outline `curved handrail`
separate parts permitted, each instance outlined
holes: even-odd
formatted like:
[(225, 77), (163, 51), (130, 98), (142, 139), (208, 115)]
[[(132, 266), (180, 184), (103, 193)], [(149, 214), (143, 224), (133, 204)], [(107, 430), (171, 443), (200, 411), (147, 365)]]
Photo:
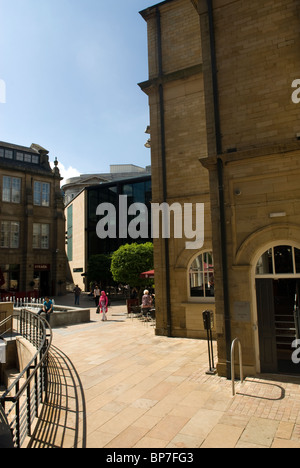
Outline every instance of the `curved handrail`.
[[(32, 380), (35, 379), (36, 392), (35, 399), (35, 415), (38, 415), (38, 404), (42, 402), (43, 382), (47, 382), (47, 369), (45, 365), (49, 350), (51, 346), (53, 337), (51, 328), (45, 319), (23, 308), (18, 315), (14, 314), (0, 323), (0, 326), (10, 321), (13, 323), (14, 318), (18, 320), (19, 329), (17, 333), (26, 339), (36, 348), (36, 352), (34, 356), (24, 369), (4, 393), (0, 397), (0, 402), (4, 410), (7, 402), (12, 402), (15, 407), (16, 415), (13, 423), (15, 432), (16, 446), (20, 448), (22, 441), (21, 431), (22, 433), (20, 414), (19, 401), (21, 397), (27, 391), (28, 402), (24, 410), (22, 407), (21, 411), (27, 411), (27, 418), (28, 422), (25, 436), (30, 434), (30, 430), (32, 422), (31, 395), (30, 389)], [(21, 378), (25, 378), (25, 383), (20, 387)], [(11, 407), (7, 414), (7, 418), (12, 411)], [(47, 334), (47, 325), (49, 329), (49, 334)], [(15, 395), (11, 394), (15, 388)]]
[(231, 368), (232, 388), (232, 392), (234, 397), (236, 393), (235, 390), (235, 367), (234, 356), (235, 346), (237, 342), (238, 344), (239, 350), (239, 354), (240, 374), (240, 379), (242, 384), (244, 381), (243, 368), (242, 349), (241, 343), (239, 339), (237, 338), (232, 342), (231, 351)]
[[(52, 329), (51, 334), (48, 344), (46, 345), (47, 336), (46, 329), (46, 322), (43, 318), (31, 313), (32, 312), (26, 311), (32, 315), (36, 318), (38, 317), (39, 322), (43, 329), (43, 338), (39, 347), (35, 355), (32, 359), (27, 365), (25, 369), (19, 374), (17, 378), (0, 398), (0, 400), (6, 399), (8, 401), (16, 401), (17, 399), (27, 386), (43, 363), (46, 357), (51, 345), (52, 339)], [(17, 394), (13, 397), (7, 398), (7, 395), (11, 392), (18, 382), (22, 379), (29, 369), (33, 371), (30, 376), (26, 381)], [(40, 355), (42, 351), (44, 356), (43, 356), (38, 364), (35, 369), (32, 369), (32, 365)], [(20, 318), (16, 315), (14, 315), (9, 318)], [(32, 345), (33, 343), (29, 340)]]

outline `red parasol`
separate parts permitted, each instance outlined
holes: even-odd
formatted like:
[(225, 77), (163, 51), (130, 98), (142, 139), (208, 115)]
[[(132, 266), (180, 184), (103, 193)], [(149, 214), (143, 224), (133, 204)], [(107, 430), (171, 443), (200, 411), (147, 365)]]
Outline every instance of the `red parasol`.
[(144, 272), (139, 276), (143, 279), (154, 279), (155, 271), (153, 270), (146, 272)]

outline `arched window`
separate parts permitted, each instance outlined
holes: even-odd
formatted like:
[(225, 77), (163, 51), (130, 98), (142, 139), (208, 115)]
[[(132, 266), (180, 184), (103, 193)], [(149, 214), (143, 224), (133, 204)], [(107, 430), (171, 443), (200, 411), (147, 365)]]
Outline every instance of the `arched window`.
[(213, 256), (212, 252), (204, 252), (199, 255), (193, 262), (190, 268), (189, 272), (190, 290), (190, 294), (191, 298), (213, 298), (215, 294), (214, 291), (214, 269)]
[(300, 250), (294, 247), (286, 245), (282, 245), (271, 248), (264, 253), (260, 258), (257, 264), (256, 271), (256, 276), (271, 275), (300, 275)]

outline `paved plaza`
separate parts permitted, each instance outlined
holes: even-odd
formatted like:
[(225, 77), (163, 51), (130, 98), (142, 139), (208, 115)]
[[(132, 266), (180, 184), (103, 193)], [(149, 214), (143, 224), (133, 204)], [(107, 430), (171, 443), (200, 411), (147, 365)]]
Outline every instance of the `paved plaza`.
[[(135, 318), (127, 318), (126, 307), (117, 305), (110, 308), (107, 322), (102, 322), (88, 296), (82, 296), (81, 306), (91, 306), (91, 323), (54, 329), (53, 347), (49, 361), (50, 371), (50, 389), (48, 402), (43, 411), (31, 447), (138, 448), (300, 448), (300, 378), (281, 376), (260, 376), (256, 378), (247, 378), (244, 385), (236, 384), (237, 395), (232, 397), (231, 382), (217, 376), (207, 376), (208, 358), (207, 343), (201, 340), (156, 337), (151, 323), (145, 324)], [(57, 304), (73, 304), (73, 295), (55, 299)]]

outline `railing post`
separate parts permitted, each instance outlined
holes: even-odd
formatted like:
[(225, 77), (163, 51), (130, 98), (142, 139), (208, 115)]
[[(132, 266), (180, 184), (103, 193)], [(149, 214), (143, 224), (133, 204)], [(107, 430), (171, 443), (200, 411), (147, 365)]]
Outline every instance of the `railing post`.
[[(20, 399), (18, 398), (16, 402), (15, 410), (16, 412), (16, 423), (15, 427), (16, 433), (15, 432), (16, 440), (16, 444), (17, 448), (21, 448), (21, 444), (20, 425)], [(16, 395), (19, 391), (19, 380), (16, 385)]]
[(231, 349), (231, 368), (232, 388), (232, 392), (234, 397), (236, 393), (235, 390), (235, 360), (234, 358), (235, 344), (238, 343), (239, 350), (239, 354), (240, 374), (240, 379), (242, 384), (244, 381), (243, 368), (242, 349), (241, 343), (239, 339), (237, 338), (233, 341)]
[[(30, 381), (27, 387), (27, 435), (30, 436), (31, 434), (31, 396)], [(30, 375), (30, 369), (28, 369), (27, 372), (27, 380), (29, 379)]]
[[(39, 403), (38, 386), (38, 373), (39, 372), (35, 373), (35, 379), (34, 383), (35, 389), (35, 397), (36, 413), (36, 417), (40, 416), (39, 415)], [(37, 367), (38, 361), (36, 357), (35, 363), (35, 367)]]
[[(49, 354), (47, 353), (44, 363), (44, 381), (45, 387), (44, 385), (45, 398), (45, 402), (48, 402), (48, 374), (49, 358)], [(46, 339), (45, 347), (46, 347), (47, 341)]]

